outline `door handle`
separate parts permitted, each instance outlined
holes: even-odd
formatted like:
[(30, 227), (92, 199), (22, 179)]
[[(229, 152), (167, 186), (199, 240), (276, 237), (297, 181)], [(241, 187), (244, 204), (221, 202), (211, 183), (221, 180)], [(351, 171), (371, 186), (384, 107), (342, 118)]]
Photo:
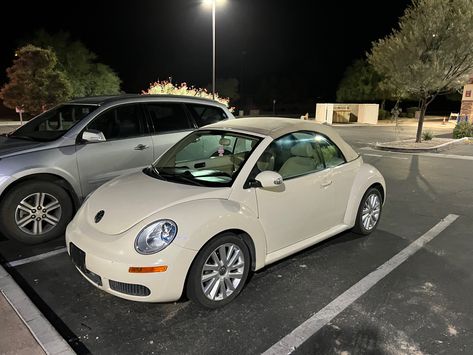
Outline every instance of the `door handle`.
[(134, 150), (144, 150), (150, 147), (147, 145), (142, 144), (138, 144), (135, 148), (134, 146)]
[(332, 184), (333, 181), (331, 180), (329, 180), (321, 183), (321, 187), (327, 187)]

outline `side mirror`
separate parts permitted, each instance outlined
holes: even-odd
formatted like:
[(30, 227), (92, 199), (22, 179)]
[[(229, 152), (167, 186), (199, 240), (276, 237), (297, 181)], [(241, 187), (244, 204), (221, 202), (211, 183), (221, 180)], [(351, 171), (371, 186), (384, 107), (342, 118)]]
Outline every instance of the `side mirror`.
[(106, 139), (104, 135), (101, 131), (93, 130), (87, 130), (82, 133), (82, 137), (81, 137), (83, 141), (94, 143), (95, 142), (99, 142), (106, 141)]
[(260, 183), (261, 187), (266, 188), (272, 188), (281, 186), (283, 184), (283, 180), (282, 176), (278, 173), (273, 171), (264, 171), (260, 173), (256, 176), (255, 180)]

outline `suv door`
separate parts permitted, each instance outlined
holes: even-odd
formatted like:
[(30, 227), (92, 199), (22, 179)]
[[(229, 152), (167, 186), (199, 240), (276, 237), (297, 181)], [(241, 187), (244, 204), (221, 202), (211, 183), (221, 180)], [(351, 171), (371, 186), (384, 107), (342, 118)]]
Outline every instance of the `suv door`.
[(195, 128), (188, 116), (182, 103), (164, 102), (148, 102), (144, 104), (150, 121), (150, 126), (153, 131), (152, 141), (153, 147), (153, 159), (155, 160), (165, 152), (169, 147), (173, 145), (189, 133)]
[(151, 164), (153, 160), (153, 142), (148, 130), (142, 108), (139, 104), (124, 104), (110, 109), (100, 114), (87, 125), (86, 130), (92, 130), (102, 132), (106, 140), (101, 142), (91, 143), (78, 142), (76, 149), (77, 161), (83, 196), (85, 196), (107, 181), (123, 174), (139, 170)]

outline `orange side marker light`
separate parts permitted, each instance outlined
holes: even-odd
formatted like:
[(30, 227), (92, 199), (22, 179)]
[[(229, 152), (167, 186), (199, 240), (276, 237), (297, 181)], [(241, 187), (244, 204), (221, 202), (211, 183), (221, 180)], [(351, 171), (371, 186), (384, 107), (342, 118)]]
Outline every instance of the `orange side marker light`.
[(163, 266), (147, 267), (129, 267), (129, 273), (146, 273), (163, 272), (167, 271), (168, 267), (167, 265), (161, 265)]

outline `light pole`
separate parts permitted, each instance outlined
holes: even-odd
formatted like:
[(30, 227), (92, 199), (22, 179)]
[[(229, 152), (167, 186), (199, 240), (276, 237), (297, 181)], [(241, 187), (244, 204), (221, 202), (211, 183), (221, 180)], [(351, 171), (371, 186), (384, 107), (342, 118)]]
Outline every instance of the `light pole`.
[(222, 0), (204, 0), (204, 5), (211, 6), (212, 16), (212, 97), (215, 98), (216, 86), (216, 11), (217, 1), (222, 2), (224, 1)]
[(212, 98), (215, 99), (215, 95), (216, 73), (216, 0), (212, 0), (212, 43), (213, 51), (212, 49), (213, 54), (212, 77)]

